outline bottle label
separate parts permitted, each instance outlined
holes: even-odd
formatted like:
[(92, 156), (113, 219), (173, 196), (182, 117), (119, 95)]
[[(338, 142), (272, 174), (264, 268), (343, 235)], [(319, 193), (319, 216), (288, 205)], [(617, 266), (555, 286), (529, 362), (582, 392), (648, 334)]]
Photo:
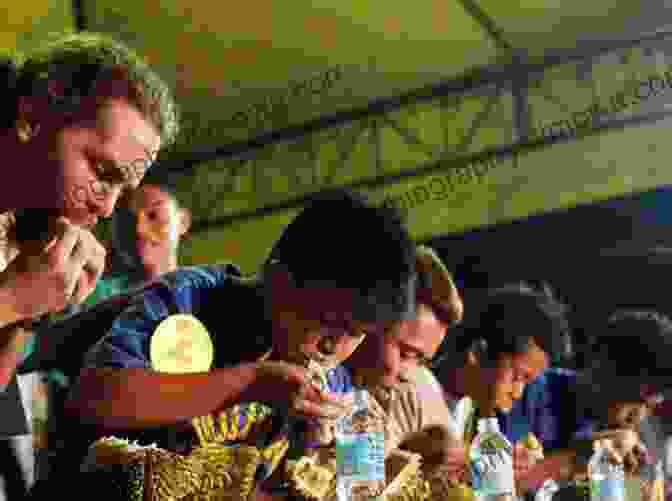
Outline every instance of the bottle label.
[(494, 495), (513, 494), (515, 489), (512, 452), (509, 445), (496, 434), (486, 434), (480, 443), (472, 445), (470, 465), (472, 476), (472, 485), (475, 493), (486, 495)]
[(385, 460), (384, 456), (385, 446), (385, 432), (370, 432), (366, 433), (356, 433), (336, 437), (337, 475), (355, 480), (385, 481)]
[(617, 476), (608, 475), (601, 479), (596, 479), (591, 482), (591, 497), (594, 499), (620, 501), (625, 500), (625, 487), (623, 478), (615, 477)]

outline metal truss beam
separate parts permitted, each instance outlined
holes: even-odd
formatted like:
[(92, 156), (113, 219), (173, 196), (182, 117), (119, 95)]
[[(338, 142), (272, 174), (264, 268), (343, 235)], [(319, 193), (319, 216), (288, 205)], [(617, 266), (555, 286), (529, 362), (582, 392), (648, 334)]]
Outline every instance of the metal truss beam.
[(255, 150), (275, 143), (295, 140), (303, 136), (352, 122), (398, 110), (416, 103), (422, 103), (441, 97), (453, 95), (462, 95), (493, 84), (507, 86), (507, 83), (520, 79), (522, 75), (540, 74), (553, 67), (568, 63), (588, 60), (604, 54), (667, 39), (672, 37), (672, 31), (662, 31), (632, 40), (606, 42), (592, 42), (584, 47), (567, 50), (549, 51), (540, 61), (521, 64), (517, 62), (475, 69), (459, 78), (435, 84), (392, 98), (374, 100), (366, 107), (338, 112), (303, 124), (282, 129), (248, 140), (231, 143), (227, 145), (176, 155), (160, 160), (165, 173), (191, 170), (195, 165), (223, 158), (247, 154)]
[[(661, 111), (642, 116), (637, 116), (616, 121), (588, 129), (576, 136), (559, 135), (527, 142), (515, 143), (488, 149), (473, 155), (469, 155), (456, 158), (444, 159), (421, 166), (411, 170), (389, 175), (373, 177), (356, 181), (342, 186), (353, 189), (373, 189), (405, 180), (434, 174), (460, 168), (465, 165), (486, 162), (493, 157), (514, 157), (518, 155), (543, 149), (553, 145), (570, 143), (579, 138), (584, 138), (627, 128), (648, 125), (672, 117), (672, 111)], [(198, 222), (193, 227), (193, 232), (199, 232), (269, 215), (276, 212), (299, 208), (316, 192), (321, 190), (319, 190), (277, 203), (272, 203), (260, 208), (241, 212), (213, 220)]]
[(466, 12), (477, 22), (494, 42), (498, 49), (504, 50), (510, 52), (514, 49), (511, 44), (506, 38), (503, 31), (487, 13), (482, 8), (475, 0), (458, 0), (458, 1)]
[(72, 7), (73, 15), (75, 23), (75, 29), (78, 31), (84, 31), (87, 29), (87, 25), (84, 4), (85, 0), (72, 0)]

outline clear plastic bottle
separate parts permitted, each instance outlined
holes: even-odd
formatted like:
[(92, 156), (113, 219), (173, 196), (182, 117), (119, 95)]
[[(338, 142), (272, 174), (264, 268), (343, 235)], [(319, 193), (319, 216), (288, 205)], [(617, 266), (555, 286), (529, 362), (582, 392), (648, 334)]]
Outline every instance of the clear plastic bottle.
[(610, 460), (610, 451), (607, 443), (603, 441), (596, 441), (594, 445), (594, 452), (589, 463), (588, 468), (590, 487), (590, 497), (591, 501), (625, 501), (625, 473), (622, 465), (616, 464)]
[(513, 449), (511, 444), (501, 432), (496, 417), (478, 419), (477, 433), (472, 442), (469, 452), (470, 467), (472, 475), (472, 486), (475, 497), (480, 501), (510, 501), (516, 498), (513, 462)]
[(337, 475), (337, 491), (338, 501), (357, 501), (382, 499), (382, 495), (385, 488), (385, 423), (383, 419), (372, 414), (369, 407), (369, 394), (364, 388), (355, 388), (353, 412), (338, 421), (335, 432)]

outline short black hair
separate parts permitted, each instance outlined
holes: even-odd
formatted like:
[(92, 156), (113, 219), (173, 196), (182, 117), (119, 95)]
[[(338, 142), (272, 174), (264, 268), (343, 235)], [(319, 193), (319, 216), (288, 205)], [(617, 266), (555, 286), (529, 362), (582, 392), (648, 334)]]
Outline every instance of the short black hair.
[(291, 274), (295, 284), (300, 287), (308, 287), (311, 283), (324, 283), (335, 287), (353, 289), (359, 293), (359, 299), (354, 315), (363, 321), (394, 320), (411, 317), (415, 310), (415, 244), (408, 233), (400, 213), (396, 209), (376, 206), (370, 203), (364, 195), (344, 189), (321, 192), (312, 197), (298, 216), (288, 225), (270, 253), (267, 263), (278, 261), (284, 265)]
[(485, 360), (496, 362), (504, 355), (528, 352), (533, 342), (551, 357), (571, 358), (572, 346), (569, 324), (566, 317), (567, 307), (556, 299), (548, 286), (544, 286), (541, 290), (536, 290), (525, 283), (517, 283), (488, 290), (480, 301), (476, 300), (466, 311), (464, 321), (455, 340), (455, 347), (459, 353), (476, 352)]
[(604, 325), (596, 334), (590, 350), (593, 358), (598, 358), (616, 368), (619, 376), (640, 380), (645, 383), (660, 384), (672, 387), (672, 320), (663, 314), (648, 310), (621, 310), (612, 314)]
[(576, 388), (576, 403), (578, 411), (598, 421), (605, 420), (608, 407), (619, 402), (640, 402), (647, 394), (664, 392), (672, 386), (672, 323), (668, 317), (651, 310), (619, 310), (612, 314), (596, 331), (592, 343), (588, 348), (588, 367), (580, 373)]

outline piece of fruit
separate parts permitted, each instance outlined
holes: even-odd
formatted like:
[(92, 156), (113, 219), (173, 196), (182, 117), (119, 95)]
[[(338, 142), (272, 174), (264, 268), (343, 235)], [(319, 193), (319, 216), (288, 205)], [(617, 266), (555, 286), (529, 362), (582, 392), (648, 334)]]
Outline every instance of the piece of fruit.
[(530, 432), (528, 434), (523, 442), (523, 445), (527, 448), (533, 450), (541, 449), (542, 445), (534, 434)]

